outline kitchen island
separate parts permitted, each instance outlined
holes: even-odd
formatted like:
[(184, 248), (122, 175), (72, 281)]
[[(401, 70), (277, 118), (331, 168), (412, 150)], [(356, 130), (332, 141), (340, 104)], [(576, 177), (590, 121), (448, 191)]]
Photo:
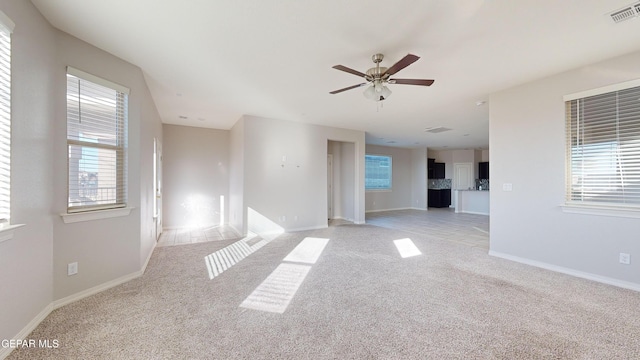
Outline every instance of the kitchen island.
[(489, 205), (489, 196), (490, 194), (488, 190), (455, 190), (455, 213), (465, 213), (485, 215), (489, 215), (490, 208)]

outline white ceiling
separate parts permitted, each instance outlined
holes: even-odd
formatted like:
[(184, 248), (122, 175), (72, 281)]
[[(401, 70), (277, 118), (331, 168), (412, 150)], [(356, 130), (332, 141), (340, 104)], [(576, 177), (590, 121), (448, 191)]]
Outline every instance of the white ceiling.
[[(229, 129), (244, 114), (367, 131), (367, 143), (410, 147), (427, 146), (431, 148), (487, 148), (489, 143), (489, 103), (477, 107), (477, 101), (487, 101), (491, 93), (529, 81), (640, 49), (640, 18), (615, 24), (607, 14), (631, 3), (627, 0), (401, 0), (390, 1), (368, 0), (73, 0), (31, 0), (42, 14), (56, 27), (142, 68), (163, 123)], [(364, 72), (373, 65), (371, 55), (382, 52), (386, 57), (381, 65), (388, 67), (410, 52), (422, 58), (393, 77), (435, 79), (433, 86), (389, 85), (394, 94), (380, 106), (362, 96), (363, 87), (333, 95), (328, 92), (362, 82), (357, 76), (330, 68), (339, 64)], [(437, 134), (425, 133), (425, 128), (443, 126), (454, 130)]]

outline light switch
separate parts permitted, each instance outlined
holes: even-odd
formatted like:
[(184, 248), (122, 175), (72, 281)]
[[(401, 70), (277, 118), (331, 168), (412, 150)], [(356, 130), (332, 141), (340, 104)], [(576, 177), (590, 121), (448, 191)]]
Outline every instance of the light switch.
[(512, 191), (512, 184), (510, 183), (504, 183), (503, 186), (503, 191)]

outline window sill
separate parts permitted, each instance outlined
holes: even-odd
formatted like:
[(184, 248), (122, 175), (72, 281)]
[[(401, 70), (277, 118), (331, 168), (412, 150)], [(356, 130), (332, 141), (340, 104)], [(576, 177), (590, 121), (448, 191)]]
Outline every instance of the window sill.
[(88, 221), (104, 219), (111, 218), (128, 216), (133, 208), (134, 207), (124, 207), (126, 208), (121, 208), (104, 210), (90, 211), (75, 213), (61, 213), (60, 215), (62, 218), (64, 223), (72, 223)]
[(13, 238), (14, 230), (20, 227), (22, 227), (26, 225), (24, 224), (17, 224), (15, 225), (9, 225), (0, 229), (0, 243), (10, 240)]
[(586, 204), (564, 204), (559, 206), (561, 207), (563, 212), (567, 213), (589, 215), (606, 216), (630, 218), (640, 218), (640, 207), (625, 206)]
[(365, 189), (365, 192), (392, 192), (392, 189)]

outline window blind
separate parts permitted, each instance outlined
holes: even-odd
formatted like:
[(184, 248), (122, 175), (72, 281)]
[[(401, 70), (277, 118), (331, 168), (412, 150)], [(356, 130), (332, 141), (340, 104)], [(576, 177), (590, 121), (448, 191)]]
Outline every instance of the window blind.
[(10, 222), (10, 196), (11, 160), (11, 89), (11, 32), (13, 25), (3, 13), (0, 13), (0, 218)]
[(567, 169), (567, 202), (575, 202), (640, 206), (640, 86), (628, 88), (566, 101)]
[[(68, 155), (68, 212), (72, 212), (121, 207), (127, 206), (127, 118), (128, 96), (125, 92), (109, 87), (110, 83), (104, 79), (100, 84), (81, 77), (84, 73), (74, 70), (67, 73), (67, 133)], [(91, 80), (96, 79), (91, 74)]]

